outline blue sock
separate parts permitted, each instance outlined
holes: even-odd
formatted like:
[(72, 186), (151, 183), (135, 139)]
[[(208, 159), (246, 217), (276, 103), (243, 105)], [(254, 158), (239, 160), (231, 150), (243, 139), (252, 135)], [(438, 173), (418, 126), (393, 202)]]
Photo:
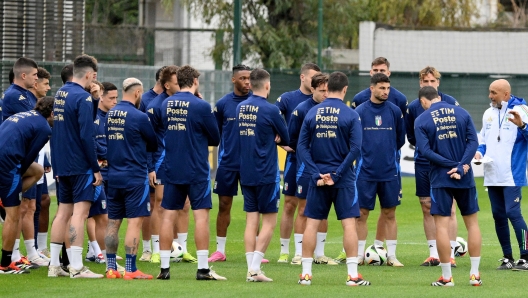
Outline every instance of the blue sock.
[(116, 259), (116, 254), (113, 254), (107, 253), (107, 269), (110, 269), (117, 270)]
[(134, 272), (137, 270), (136, 265), (136, 255), (134, 255), (126, 254), (126, 261), (125, 268), (126, 272)]

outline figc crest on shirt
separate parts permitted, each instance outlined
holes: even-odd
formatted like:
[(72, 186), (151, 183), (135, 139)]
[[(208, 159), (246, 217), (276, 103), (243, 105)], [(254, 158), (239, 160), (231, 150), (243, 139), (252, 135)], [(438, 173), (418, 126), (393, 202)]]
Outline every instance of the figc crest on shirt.
[(375, 118), (375, 122), (376, 126), (381, 126), (382, 124), (382, 119), (381, 115), (376, 115)]

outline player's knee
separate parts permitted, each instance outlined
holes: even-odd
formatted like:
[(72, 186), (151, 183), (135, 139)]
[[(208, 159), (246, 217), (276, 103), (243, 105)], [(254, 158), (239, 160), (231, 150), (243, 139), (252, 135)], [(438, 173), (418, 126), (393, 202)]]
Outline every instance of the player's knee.
[(514, 221), (519, 219), (523, 217), (522, 216), (521, 213), (520, 208), (513, 208), (515, 209), (510, 209), (506, 211), (506, 216), (510, 221)]

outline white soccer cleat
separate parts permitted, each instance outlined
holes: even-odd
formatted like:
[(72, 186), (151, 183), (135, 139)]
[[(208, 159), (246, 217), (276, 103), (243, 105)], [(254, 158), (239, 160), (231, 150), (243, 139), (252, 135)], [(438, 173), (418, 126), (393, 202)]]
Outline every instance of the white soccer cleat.
[(72, 267), (70, 267), (70, 278), (102, 278), (105, 276), (101, 274), (97, 274), (89, 270), (89, 268), (85, 266), (84, 266), (80, 269), (82, 270), (77, 270)]
[(274, 280), (265, 276), (263, 271), (261, 270), (256, 271), (250, 270), (248, 273), (247, 281), (254, 282), (271, 282)]
[(404, 267), (404, 265), (400, 262), (397, 260), (395, 256), (390, 256), (392, 257), (388, 257), (387, 262), (387, 266), (398, 267)]
[(295, 255), (295, 256), (292, 260), (290, 264), (295, 265), (301, 265), (302, 263), (302, 256), (300, 255)]
[(37, 257), (30, 260), (31, 263), (36, 264), (39, 266), (44, 267), (50, 266), (49, 265), (49, 261), (48, 261), (44, 259), (39, 256), (37, 256)]
[(68, 272), (64, 271), (61, 266), (54, 266), (50, 265), (48, 269), (48, 277), (66, 277), (70, 276)]

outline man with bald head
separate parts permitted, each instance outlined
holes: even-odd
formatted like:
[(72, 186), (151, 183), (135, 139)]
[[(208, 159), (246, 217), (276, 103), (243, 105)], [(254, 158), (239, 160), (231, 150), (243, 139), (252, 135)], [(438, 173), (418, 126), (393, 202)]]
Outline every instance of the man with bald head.
[(140, 233), (144, 217), (150, 217), (149, 183), (153, 188), (156, 177), (152, 164), (147, 162), (147, 152), (155, 152), (157, 148), (157, 141), (155, 133), (146, 114), (138, 110), (143, 92), (143, 85), (137, 78), (129, 78), (123, 81), (123, 99), (107, 113), (106, 136), (107, 140), (108, 180), (108, 190), (107, 203), (109, 220), (106, 231), (105, 242), (107, 253), (107, 278), (121, 278), (121, 274), (117, 271), (116, 260), (116, 254), (119, 242), (119, 227), (125, 217), (128, 224), (125, 238), (126, 266), (123, 278), (128, 280), (137, 279), (152, 279), (152, 275), (144, 274), (136, 268), (136, 259)]
[[(474, 158), (484, 163), (484, 185), (488, 187), (488, 194), (490, 199), (496, 232), (503, 251), (502, 263), (497, 270), (509, 270), (528, 271), (528, 251), (526, 246), (527, 226), (521, 212), (521, 187), (527, 185), (526, 174), (526, 159), (528, 147), (528, 108), (524, 99), (513, 96), (508, 81), (501, 79), (493, 82), (489, 88), (490, 108), (485, 111), (482, 121), (483, 125), (480, 135), (480, 144)], [(508, 224), (509, 219), (514, 229), (520, 250), (520, 260), (514, 261), (510, 239), (510, 230)]]

